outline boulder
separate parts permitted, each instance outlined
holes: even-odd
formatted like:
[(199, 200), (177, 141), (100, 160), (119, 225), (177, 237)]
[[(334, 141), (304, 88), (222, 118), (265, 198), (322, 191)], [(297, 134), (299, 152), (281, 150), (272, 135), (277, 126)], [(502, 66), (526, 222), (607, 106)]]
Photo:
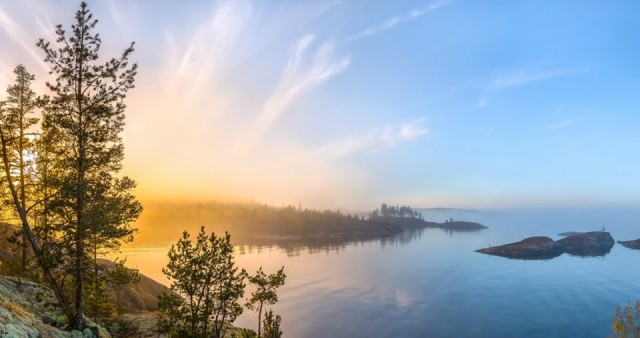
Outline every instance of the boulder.
[(564, 251), (572, 255), (585, 256), (602, 256), (609, 253), (615, 242), (610, 233), (602, 231), (594, 231), (574, 235), (566, 237), (557, 241), (564, 249)]
[(536, 236), (527, 238), (521, 241), (498, 246), (481, 249), (475, 251), (481, 253), (500, 256), (508, 258), (521, 259), (548, 259), (556, 257), (560, 255), (564, 252), (564, 248), (559, 244), (548, 237), (544, 236)]

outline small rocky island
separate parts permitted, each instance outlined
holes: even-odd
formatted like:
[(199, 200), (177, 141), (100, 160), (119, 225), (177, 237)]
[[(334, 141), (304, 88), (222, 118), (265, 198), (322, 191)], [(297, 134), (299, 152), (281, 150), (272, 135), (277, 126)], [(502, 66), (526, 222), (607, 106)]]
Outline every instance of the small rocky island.
[(592, 232), (580, 233), (566, 237), (557, 241), (545, 236), (530, 237), (518, 242), (476, 250), (481, 253), (500, 256), (508, 258), (533, 260), (538, 259), (550, 259), (558, 256), (564, 253), (580, 256), (601, 256), (609, 253), (615, 243), (609, 232), (597, 231)]
[(473, 231), (487, 229), (487, 227), (481, 224), (475, 222), (461, 221), (455, 221), (452, 219), (443, 223), (438, 223), (437, 227), (448, 230), (459, 231)]
[(617, 242), (627, 248), (631, 249), (640, 250), (640, 239), (635, 239), (637, 240), (621, 241), (619, 241)]
[(451, 231), (473, 231), (487, 229), (487, 227), (481, 224), (475, 222), (461, 221), (455, 221), (451, 219), (441, 223), (428, 221), (419, 218), (386, 216), (376, 216), (369, 219), (370, 220), (395, 225), (408, 230), (412, 229), (435, 228), (439, 228)]

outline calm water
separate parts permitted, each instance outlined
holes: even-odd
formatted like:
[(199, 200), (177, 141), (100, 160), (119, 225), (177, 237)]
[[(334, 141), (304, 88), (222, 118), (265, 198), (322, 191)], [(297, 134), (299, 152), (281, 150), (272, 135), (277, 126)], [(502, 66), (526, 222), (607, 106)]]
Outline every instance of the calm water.
[[(631, 250), (616, 244), (607, 256), (584, 258), (565, 254), (552, 260), (538, 261), (512, 260), (475, 253), (475, 249), (512, 242), (534, 235), (547, 235), (558, 240), (557, 232), (600, 230), (604, 225), (617, 241), (640, 238), (640, 210), (575, 209), (571, 210), (531, 210), (482, 212), (450, 211), (446, 210), (423, 212), (427, 219), (440, 221), (449, 218), (481, 222), (490, 228), (477, 232), (449, 233), (439, 229), (427, 229), (383, 241), (351, 244), (337, 250), (287, 252), (277, 248), (237, 248), (237, 264), (253, 272), (260, 266), (272, 272), (284, 264), (287, 277), (286, 285), (279, 291), (280, 300), (273, 310), (283, 316), (283, 332), (288, 337), (603, 337), (610, 332), (610, 323), (616, 304), (625, 304), (640, 298), (640, 251)], [(166, 262), (166, 244), (129, 246), (125, 251), (131, 265), (137, 265), (144, 273), (164, 282), (159, 270)], [(234, 324), (245, 327), (257, 327), (254, 313), (245, 312)]]

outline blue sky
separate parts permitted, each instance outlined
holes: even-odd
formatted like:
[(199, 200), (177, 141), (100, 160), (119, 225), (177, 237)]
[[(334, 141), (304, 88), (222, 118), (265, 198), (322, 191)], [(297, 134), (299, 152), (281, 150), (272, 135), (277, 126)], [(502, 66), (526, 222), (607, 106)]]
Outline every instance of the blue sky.
[[(422, 207), (470, 207), (632, 205), (640, 202), (639, 116), (640, 70), (640, 3), (632, 1), (290, 1), (89, 1), (103, 39), (103, 56), (113, 56), (136, 40), (135, 58), (141, 66), (137, 84), (127, 99), (126, 160), (124, 172), (138, 181), (142, 199), (249, 199), (277, 204), (299, 203), (316, 207), (370, 209), (384, 201)], [(3, 48), (0, 64), (0, 86), (12, 82), (11, 70), (20, 62), (37, 75), (39, 89), (48, 76), (41, 52), (34, 46), (39, 36), (51, 40), (54, 24), (70, 25), (78, 1), (0, 1), (0, 42)]]

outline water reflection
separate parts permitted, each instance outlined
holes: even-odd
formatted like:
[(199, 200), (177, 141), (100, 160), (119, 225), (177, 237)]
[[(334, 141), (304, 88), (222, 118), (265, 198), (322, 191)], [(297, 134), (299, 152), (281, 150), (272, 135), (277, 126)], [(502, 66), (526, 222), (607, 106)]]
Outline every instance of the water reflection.
[(386, 237), (357, 240), (345, 240), (325, 238), (320, 239), (298, 238), (292, 238), (282, 239), (259, 237), (239, 237), (235, 243), (241, 243), (236, 245), (239, 255), (259, 253), (265, 250), (280, 250), (285, 253), (288, 257), (295, 257), (304, 254), (330, 253), (339, 254), (344, 251), (349, 247), (357, 247), (365, 244), (374, 243), (379, 243), (383, 247), (389, 246), (406, 245), (419, 239), (422, 235), (425, 229), (410, 229), (396, 235)]
[[(530, 212), (474, 213), (475, 217), (452, 216), (479, 221), (491, 228), (473, 233), (455, 232), (434, 228), (406, 231), (396, 236), (359, 241), (321, 241), (303, 242), (298, 238), (276, 239), (262, 238), (240, 242), (241, 238), (232, 233), (238, 266), (252, 272), (260, 267), (272, 273), (284, 265), (288, 281), (279, 293), (280, 300), (273, 311), (282, 315), (284, 335), (294, 337), (534, 337), (604, 337), (610, 329), (611, 317), (616, 305), (638, 299), (640, 270), (629, 268), (637, 265), (640, 252), (615, 245), (606, 256), (581, 260), (566, 254), (549, 261), (519, 261), (477, 254), (474, 250), (542, 234), (554, 234), (572, 229), (600, 229), (604, 223), (614, 238), (637, 238), (640, 212), (554, 212)], [(173, 221), (164, 228), (143, 228), (144, 236), (137, 237), (129, 251), (127, 263), (140, 268), (142, 272), (164, 283), (161, 268), (166, 265), (168, 247), (178, 239), (184, 225), (177, 230), (170, 227), (183, 222)], [(256, 328), (255, 315), (247, 311), (234, 323), (242, 327)]]

